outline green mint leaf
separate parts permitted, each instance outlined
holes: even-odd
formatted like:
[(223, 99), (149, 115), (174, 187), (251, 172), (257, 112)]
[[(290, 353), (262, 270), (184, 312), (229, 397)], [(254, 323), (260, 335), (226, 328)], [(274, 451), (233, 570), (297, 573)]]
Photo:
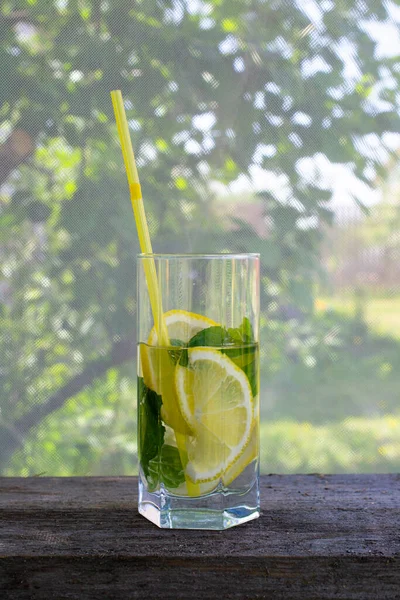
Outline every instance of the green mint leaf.
[(226, 329), (219, 326), (212, 326), (202, 330), (195, 334), (190, 340), (187, 347), (206, 346), (215, 347), (219, 347), (224, 346), (227, 342), (227, 337), (228, 337)]
[(171, 338), (170, 341), (170, 345), (173, 346), (183, 347), (185, 344), (182, 340), (178, 339)]
[(222, 352), (228, 356), (235, 364), (241, 368), (255, 360), (255, 345), (249, 345), (247, 346), (237, 346), (229, 347), (222, 349)]
[[(194, 335), (188, 343), (188, 347), (204, 346), (220, 348), (222, 353), (226, 354), (236, 365), (244, 371), (248, 378), (254, 397), (258, 392), (258, 378), (256, 354), (258, 352), (257, 347), (254, 343), (254, 335), (250, 320), (246, 316), (239, 327), (226, 329), (220, 326), (213, 326), (202, 330)], [(188, 357), (187, 350), (183, 349), (180, 358), (179, 364), (186, 367), (188, 366)]]
[(232, 344), (241, 345), (243, 342), (242, 336), (240, 328), (229, 328), (227, 331), (227, 336), (231, 341)]
[(247, 364), (241, 367), (245, 373), (249, 381), (253, 396), (254, 398), (258, 393), (258, 371), (257, 367), (258, 361), (254, 360), (254, 361)]
[[(226, 329), (217, 325), (203, 329), (194, 335), (188, 343), (188, 347), (192, 348), (196, 346), (212, 346), (220, 348), (222, 353), (228, 356), (246, 375), (249, 381), (253, 396), (256, 396), (258, 392), (258, 378), (256, 354), (258, 352), (257, 348), (254, 344), (254, 332), (249, 320), (246, 316), (239, 327)], [(189, 362), (187, 350), (183, 348), (179, 363), (182, 367), (187, 367)]]
[(258, 350), (256, 345), (248, 345), (250, 346), (234, 347), (223, 349), (222, 352), (230, 358), (246, 375), (249, 381), (253, 396), (256, 396), (258, 392), (258, 377), (257, 366)]
[(161, 449), (161, 452), (149, 462), (149, 475), (148, 482), (150, 491), (152, 486), (156, 487), (158, 482), (161, 481), (165, 484), (167, 488), (175, 488), (182, 484), (185, 480), (184, 472), (178, 449), (175, 447), (170, 445), (164, 444)]
[(177, 349), (169, 350), (168, 353), (173, 362), (173, 364), (177, 364), (181, 356), (182, 351), (181, 348), (185, 345), (183, 341), (182, 341), (178, 339), (171, 338), (170, 341), (171, 346), (177, 347)]
[(179, 363), (181, 366), (186, 367), (188, 366), (189, 359), (188, 358), (188, 352), (186, 348), (181, 351), (181, 353)]
[[(188, 347), (192, 348), (196, 346), (211, 346), (220, 348), (222, 352), (228, 356), (246, 375), (249, 381), (252, 392), (254, 397), (258, 392), (258, 378), (256, 354), (257, 348), (254, 344), (254, 333), (249, 319), (245, 316), (240, 327), (231, 327), (227, 329), (218, 325), (204, 329), (195, 334), (188, 343)], [(187, 350), (183, 348), (179, 361), (180, 366), (187, 367), (189, 362)]]
[(243, 339), (246, 343), (254, 343), (255, 339), (254, 338), (254, 334), (251, 322), (250, 321), (247, 317), (244, 317), (241, 326), (242, 335)]
[[(162, 423), (161, 416), (162, 398), (144, 384), (143, 378), (138, 378), (138, 393), (139, 403), (138, 407), (139, 441), (138, 439), (139, 460), (144, 474), (150, 486), (149, 478), (150, 474), (149, 465), (150, 461), (160, 453), (163, 444), (165, 429)], [(151, 481), (152, 487), (157, 486), (157, 482)]]
[(203, 346), (218, 347), (229, 345), (238, 345), (254, 343), (254, 335), (250, 320), (245, 316), (240, 326), (241, 327), (226, 329), (220, 326), (213, 326), (202, 330), (195, 334), (190, 340), (187, 347)]
[(186, 480), (178, 449), (164, 443), (165, 428), (161, 419), (162, 398), (144, 384), (143, 378), (138, 378), (138, 386), (139, 408), (138, 412), (139, 424), (139, 459), (142, 469), (147, 481), (149, 491), (154, 491), (160, 482), (171, 488), (176, 488)]
[(250, 320), (246, 317), (244, 317), (240, 327), (236, 328), (228, 328), (228, 334), (235, 343), (254, 343), (254, 334), (252, 326)]

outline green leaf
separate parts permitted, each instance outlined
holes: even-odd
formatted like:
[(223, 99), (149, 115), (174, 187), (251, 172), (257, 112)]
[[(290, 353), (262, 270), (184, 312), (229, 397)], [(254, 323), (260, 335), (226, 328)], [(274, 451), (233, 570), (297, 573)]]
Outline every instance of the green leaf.
[(164, 444), (161, 449), (161, 452), (149, 462), (149, 473), (148, 480), (149, 490), (155, 489), (159, 481), (161, 481), (169, 488), (175, 488), (184, 483), (185, 477), (183, 468), (178, 449), (175, 447), (170, 445)]
[(230, 328), (226, 329), (220, 326), (213, 326), (202, 330), (193, 336), (189, 342), (188, 347), (204, 346), (219, 347), (230, 345), (241, 345), (254, 342), (254, 333), (250, 322), (248, 318), (245, 316), (239, 328)]
[(244, 317), (242, 323), (239, 328), (229, 328), (228, 333), (229, 337), (233, 339), (237, 343), (254, 343), (254, 334), (252, 326), (250, 320), (246, 317)]
[(162, 398), (144, 384), (143, 378), (138, 378), (139, 400), (139, 458), (142, 469), (147, 481), (149, 491), (155, 490), (160, 482), (171, 488), (177, 487), (185, 481), (183, 468), (178, 449), (174, 447), (164, 443), (165, 428), (162, 422), (161, 416)]
[(254, 359), (255, 345), (250, 345), (243, 347), (244, 346), (226, 348), (221, 351), (230, 358), (235, 364), (241, 368), (245, 367), (248, 364), (255, 360)]
[[(151, 460), (160, 454), (164, 439), (165, 429), (161, 420), (161, 412), (162, 398), (144, 384), (143, 378), (138, 378), (138, 396), (139, 400), (138, 415), (139, 443), (139, 460), (145, 476), (150, 486), (150, 475), (149, 464)], [(151, 480), (152, 485), (155, 483)]]
[(188, 347), (206, 346), (217, 347), (222, 347), (227, 343), (228, 339), (228, 334), (226, 329), (220, 326), (214, 326), (207, 328), (200, 331), (191, 338), (188, 344)]
[(253, 396), (256, 396), (258, 392), (258, 350), (257, 345), (251, 345), (246, 347), (230, 348), (224, 349), (221, 351), (233, 361), (246, 375), (249, 381)]
[(178, 339), (173, 339), (173, 337), (170, 341), (171, 346), (177, 347), (177, 349), (175, 350), (169, 350), (168, 353), (172, 360), (174, 365), (178, 362), (180, 358), (182, 353), (182, 349), (181, 348), (185, 345), (183, 341)]
[(170, 344), (173, 346), (181, 347), (185, 346), (185, 344), (182, 340), (173, 338), (170, 339)]
[(258, 371), (258, 358), (256, 359), (257, 353), (258, 355), (258, 350), (255, 350), (254, 356), (254, 360), (246, 364), (241, 367), (248, 379), (252, 390), (253, 398), (258, 394), (258, 378), (259, 380)]
[(244, 339), (249, 343), (255, 342), (254, 341), (254, 334), (251, 322), (250, 321), (247, 317), (244, 317), (241, 328)]
[[(239, 328), (226, 328), (219, 326), (214, 326), (204, 329), (193, 336), (189, 342), (188, 347), (204, 346), (220, 348), (222, 353), (228, 356), (238, 367), (244, 371), (248, 378), (254, 397), (258, 392), (258, 358), (257, 354), (258, 350), (257, 346), (254, 342), (254, 332), (250, 320), (245, 316)], [(184, 349), (180, 357), (180, 365), (184, 366), (188, 366), (188, 357), (187, 350)]]

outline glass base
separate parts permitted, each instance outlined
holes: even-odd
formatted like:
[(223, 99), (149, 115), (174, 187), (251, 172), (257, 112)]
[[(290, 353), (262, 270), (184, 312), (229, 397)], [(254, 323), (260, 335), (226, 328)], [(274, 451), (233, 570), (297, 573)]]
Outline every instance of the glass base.
[(162, 489), (153, 493), (148, 491), (142, 481), (139, 479), (139, 513), (160, 528), (179, 529), (222, 530), (245, 523), (260, 516), (258, 481), (253, 482), (252, 487), (245, 491), (225, 488), (218, 489), (210, 494), (199, 497), (175, 496)]

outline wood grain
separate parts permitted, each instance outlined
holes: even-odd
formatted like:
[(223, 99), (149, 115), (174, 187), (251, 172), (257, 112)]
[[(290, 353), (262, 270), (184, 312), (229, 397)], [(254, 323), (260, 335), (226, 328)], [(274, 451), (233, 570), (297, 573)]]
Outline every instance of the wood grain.
[(400, 598), (400, 475), (319, 475), (285, 476), (272, 475), (261, 477), (262, 516), (256, 521), (222, 532), (160, 530), (137, 514), (137, 478), (0, 478), (0, 599), (7, 600), (142, 598), (200, 599), (219, 598), (327, 599), (334, 598), (382, 600)]

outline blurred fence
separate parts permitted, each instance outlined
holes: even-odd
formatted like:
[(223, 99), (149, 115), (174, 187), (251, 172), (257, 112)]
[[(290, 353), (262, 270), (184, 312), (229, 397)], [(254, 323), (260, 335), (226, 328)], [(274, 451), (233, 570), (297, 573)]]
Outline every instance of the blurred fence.
[(378, 204), (371, 209), (375, 218), (371, 225), (371, 217), (361, 210), (356, 208), (340, 208), (335, 210), (334, 227), (324, 228), (324, 241), (322, 247), (322, 259), (327, 272), (328, 286), (331, 293), (336, 294), (355, 289), (362, 289), (367, 290), (371, 293), (393, 293), (396, 289), (400, 291), (400, 228), (395, 227), (389, 234), (379, 241), (368, 238), (363, 232), (380, 229), (382, 225), (379, 217), (380, 205)]

